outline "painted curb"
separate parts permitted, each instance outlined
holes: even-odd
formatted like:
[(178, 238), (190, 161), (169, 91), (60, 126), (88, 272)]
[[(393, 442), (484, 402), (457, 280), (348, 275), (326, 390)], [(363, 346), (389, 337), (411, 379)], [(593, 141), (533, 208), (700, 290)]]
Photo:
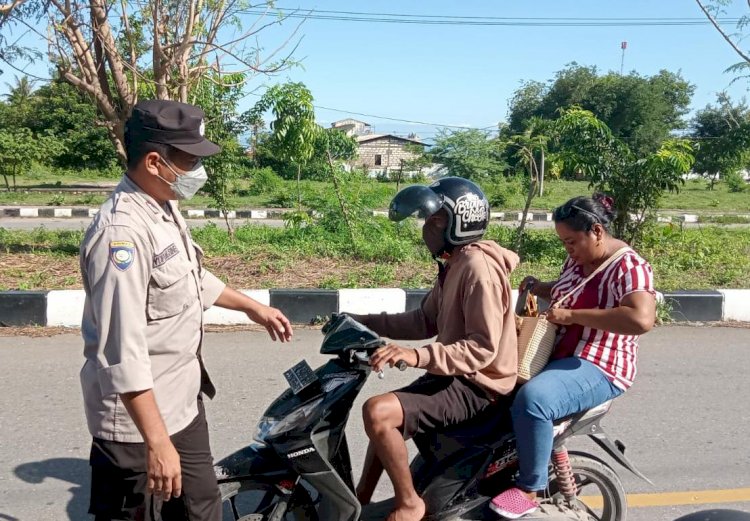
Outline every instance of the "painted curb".
[[(310, 289), (240, 290), (245, 294), (264, 304), (271, 305), (281, 310), (293, 323), (304, 324), (321, 321), (335, 312), (349, 312), (361, 314), (387, 312), (393, 313), (417, 309), (428, 289), (374, 288), (333, 290)], [(25, 326), (29, 325), (48, 326), (80, 327), (85, 298), (84, 290), (56, 290), (52, 291), (14, 291), (0, 292), (0, 326)], [(667, 293), (658, 297), (671, 307), (673, 319), (678, 322), (738, 321), (750, 323), (750, 289), (732, 289), (728, 290), (686, 290)], [(247, 316), (240, 312), (222, 309), (214, 306), (205, 312), (205, 324), (210, 325), (238, 325), (251, 323)], [(512, 301), (514, 306), (519, 292), (513, 290)]]
[(681, 290), (664, 295), (664, 300), (671, 308), (671, 312), (672, 318), (676, 321), (722, 321), (724, 316), (724, 298), (723, 294), (715, 290), (704, 290), (700, 291), (688, 290)]
[[(98, 208), (80, 207), (63, 208), (59, 207), (27, 207), (3, 207), (0, 212), (0, 217), (31, 218), (69, 218), (94, 217), (98, 212)], [(245, 209), (228, 211), (227, 218), (232, 219), (282, 219), (289, 209)], [(215, 209), (185, 209), (180, 211), (186, 219), (209, 219), (224, 218), (224, 213)], [(689, 223), (700, 223), (700, 215), (683, 213), (671, 215), (658, 215), (658, 221), (664, 223), (676, 222)], [(490, 218), (494, 221), (511, 221), (520, 222), (522, 218), (522, 212), (514, 210), (491, 211)], [(527, 222), (552, 222), (552, 213), (537, 210), (527, 213)], [(389, 212), (380, 210), (373, 210), (371, 215), (376, 216), (387, 217)], [(735, 214), (736, 216), (750, 219), (750, 215)], [(721, 217), (721, 214), (717, 214), (712, 217)]]

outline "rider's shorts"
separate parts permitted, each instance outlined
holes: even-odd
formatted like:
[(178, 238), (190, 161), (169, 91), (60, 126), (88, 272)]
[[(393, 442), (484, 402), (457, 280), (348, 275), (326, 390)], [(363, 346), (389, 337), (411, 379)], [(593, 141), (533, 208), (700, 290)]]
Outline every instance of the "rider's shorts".
[(95, 517), (95, 521), (123, 520), (150, 521), (216, 520), (221, 519), (221, 502), (210, 449), (207, 425), (202, 400), (198, 399), (199, 414), (186, 428), (170, 437), (179, 455), (182, 475), (182, 496), (163, 502), (147, 494), (146, 451), (144, 443), (124, 443), (94, 438), (90, 458), (90, 464), (92, 469), (90, 511)]
[(471, 418), (490, 406), (496, 403), (484, 390), (463, 377), (445, 376), (426, 374), (407, 386), (394, 392), (401, 404), (404, 414), (404, 439), (410, 439), (416, 435), (460, 423)]

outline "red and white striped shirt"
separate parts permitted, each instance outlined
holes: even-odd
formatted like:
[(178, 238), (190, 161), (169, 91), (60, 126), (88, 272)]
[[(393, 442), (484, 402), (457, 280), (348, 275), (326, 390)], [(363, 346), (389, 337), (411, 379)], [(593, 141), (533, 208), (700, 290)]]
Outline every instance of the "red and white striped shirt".
[[(563, 358), (574, 355), (594, 363), (606, 374), (615, 385), (624, 390), (632, 385), (637, 372), (638, 335), (624, 335), (577, 325), (559, 327), (553, 359)], [(614, 262), (561, 304), (562, 309), (606, 309), (618, 307), (624, 297), (634, 292), (645, 291), (655, 295), (653, 280), (653, 272), (651, 266), (633, 250), (629, 250), (619, 261)], [(584, 280), (583, 268), (568, 258), (562, 268), (560, 277), (553, 287), (551, 295), (554, 302), (566, 294)]]

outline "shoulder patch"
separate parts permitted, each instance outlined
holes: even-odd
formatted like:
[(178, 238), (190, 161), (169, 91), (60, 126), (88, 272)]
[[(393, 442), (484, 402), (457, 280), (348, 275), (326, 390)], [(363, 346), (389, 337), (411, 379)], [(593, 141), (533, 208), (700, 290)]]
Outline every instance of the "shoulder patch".
[(112, 241), (110, 244), (110, 260), (117, 269), (121, 271), (125, 271), (130, 268), (134, 260), (135, 247), (134, 243), (127, 241)]
[(168, 246), (160, 253), (154, 255), (153, 260), (153, 267), (155, 268), (160, 266), (166, 263), (170, 259), (178, 255), (179, 254), (179, 250), (176, 245), (173, 243)]

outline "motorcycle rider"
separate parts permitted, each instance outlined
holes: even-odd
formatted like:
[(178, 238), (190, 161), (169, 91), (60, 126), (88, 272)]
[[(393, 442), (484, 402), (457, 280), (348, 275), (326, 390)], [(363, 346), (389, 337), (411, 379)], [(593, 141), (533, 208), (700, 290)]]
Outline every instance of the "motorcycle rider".
[(357, 495), (363, 505), (369, 503), (383, 469), (390, 475), (395, 491), (395, 507), (387, 521), (418, 521), (425, 515), (425, 504), (415, 490), (410, 472), (405, 441), (418, 434), (465, 421), (493, 404), (508, 401), (516, 383), (517, 365), (517, 339), (511, 299), (510, 274), (520, 261), (516, 253), (501, 247), (493, 241), (482, 239), (489, 222), (490, 212), (489, 203), (479, 187), (471, 181), (456, 177), (446, 177), (429, 186), (413, 185), (399, 192), (390, 204), (389, 218), (397, 222), (416, 213), (426, 221), (421, 232), (424, 242), (439, 266), (439, 273), (433, 287), (416, 310), (393, 314), (349, 315), (380, 335), (392, 339), (413, 340), (437, 337), (434, 341), (413, 350), (392, 342), (375, 351), (369, 364), (377, 371), (403, 360), (409, 367), (425, 369), (427, 373), (408, 386), (395, 391), (370, 398), (363, 406), (364, 426), (370, 441)]

